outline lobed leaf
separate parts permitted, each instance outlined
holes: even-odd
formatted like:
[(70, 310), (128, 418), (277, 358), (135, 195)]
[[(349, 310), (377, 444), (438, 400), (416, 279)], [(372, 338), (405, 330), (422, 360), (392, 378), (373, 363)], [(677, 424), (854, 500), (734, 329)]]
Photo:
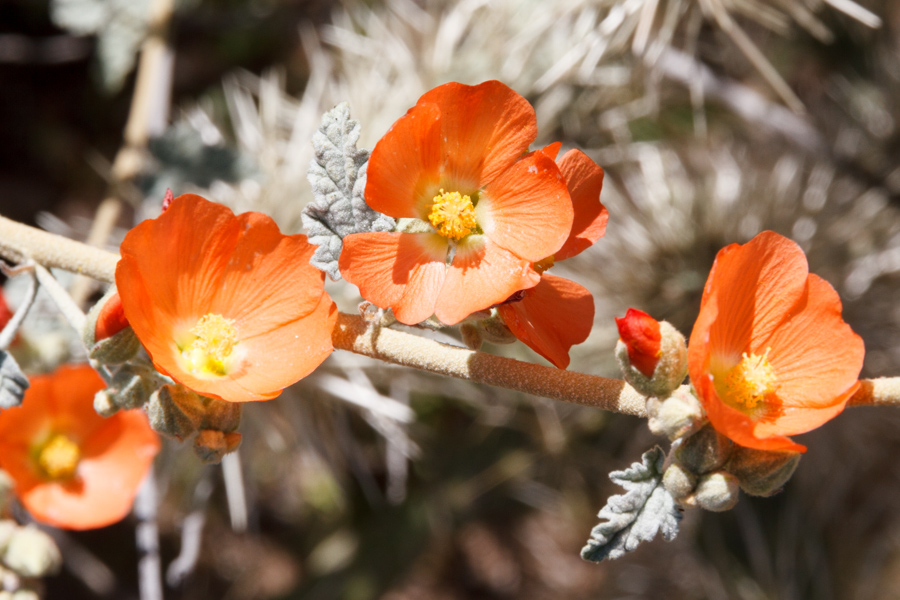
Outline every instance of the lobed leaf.
[(366, 169), (369, 152), (356, 146), (359, 138), (360, 124), (350, 118), (349, 104), (341, 103), (323, 116), (321, 125), (312, 140), (316, 157), (311, 161), (307, 176), (312, 188), (314, 199), (304, 208), (302, 218), (310, 243), (318, 246), (310, 264), (326, 272), (334, 280), (341, 280), (337, 262), (341, 252), (343, 238), (351, 233), (392, 231), (395, 225), (394, 219), (371, 209), (365, 202)]
[(635, 549), (642, 542), (653, 540), (659, 532), (668, 542), (676, 537), (681, 516), (674, 499), (662, 484), (663, 469), (665, 458), (664, 452), (658, 446), (643, 454), (641, 463), (633, 463), (631, 467), (623, 471), (615, 471), (610, 474), (610, 479), (627, 490), (627, 494), (611, 496), (597, 516), (605, 520), (592, 529), (587, 545), (581, 551), (582, 558), (596, 563), (608, 558), (614, 560)]

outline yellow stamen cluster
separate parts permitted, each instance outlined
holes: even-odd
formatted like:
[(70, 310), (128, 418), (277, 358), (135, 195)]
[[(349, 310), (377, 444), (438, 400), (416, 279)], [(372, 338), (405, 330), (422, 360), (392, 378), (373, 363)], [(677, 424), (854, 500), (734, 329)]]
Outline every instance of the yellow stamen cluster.
[(540, 274), (549, 269), (555, 264), (555, 260), (553, 254), (533, 264), (533, 267), (536, 272)]
[(226, 375), (226, 369), (225, 361), (231, 355), (238, 340), (234, 321), (217, 314), (210, 313), (203, 316), (189, 332), (196, 338), (182, 349), (182, 357), (186, 359), (189, 372), (196, 374), (203, 374)]
[(477, 226), (475, 209), (470, 197), (456, 192), (446, 192), (440, 188), (440, 193), (434, 197), (432, 207), (428, 218), (433, 227), (443, 236), (457, 241), (474, 232)]
[(62, 480), (69, 479), (74, 476), (81, 457), (80, 449), (78, 445), (63, 434), (55, 434), (40, 449), (37, 456), (38, 465), (47, 477), (53, 480)]
[(762, 355), (743, 353), (743, 359), (729, 371), (724, 380), (725, 394), (725, 401), (738, 408), (755, 408), (769, 396), (775, 392), (777, 380), (774, 369), (768, 360), (769, 349)]

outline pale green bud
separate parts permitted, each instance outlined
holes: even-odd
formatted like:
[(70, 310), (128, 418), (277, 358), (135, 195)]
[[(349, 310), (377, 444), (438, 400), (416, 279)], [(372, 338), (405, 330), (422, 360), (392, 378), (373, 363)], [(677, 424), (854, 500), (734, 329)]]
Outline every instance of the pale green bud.
[(126, 328), (109, 337), (99, 341), (90, 347), (89, 354), (90, 358), (98, 361), (104, 364), (118, 364), (126, 362), (135, 356), (142, 346), (130, 326)]
[(730, 472), (738, 478), (741, 487), (747, 494), (764, 497), (774, 495), (780, 491), (793, 474), (799, 463), (801, 456), (799, 452), (779, 451), (769, 451), (753, 449), (738, 446), (725, 467)]
[(97, 392), (94, 397), (93, 408), (102, 417), (107, 418), (118, 412), (119, 408), (115, 402), (112, 394), (110, 394), (108, 390), (104, 389)]
[(149, 373), (142, 369), (132, 368), (126, 365), (120, 369), (114, 376), (109, 390), (115, 403), (119, 408), (128, 410), (138, 408), (147, 402), (155, 387), (156, 383)]
[(709, 511), (720, 512), (732, 509), (738, 501), (740, 488), (736, 477), (724, 471), (718, 471), (701, 477), (688, 504), (693, 504)]
[(146, 409), (151, 426), (157, 432), (181, 441), (191, 436), (202, 424), (206, 413), (204, 404), (200, 396), (178, 384), (167, 384), (155, 391), (151, 396), (147, 404)]
[(241, 434), (235, 432), (225, 433), (221, 431), (204, 429), (199, 431), (194, 441), (194, 450), (201, 461), (208, 464), (221, 462), (224, 455), (234, 451), (239, 447), (241, 440)]
[(29, 589), (20, 589), (12, 593), (12, 600), (40, 600), (40, 595), (36, 591)]
[(715, 470), (721, 467), (728, 459), (735, 445), (732, 441), (715, 430), (711, 425), (707, 424), (697, 432), (683, 440), (675, 453), (676, 459), (686, 468), (694, 473), (701, 475)]
[(695, 488), (698, 481), (698, 477), (678, 463), (674, 461), (666, 470), (663, 476), (663, 486), (672, 496), (675, 500), (679, 500), (688, 496)]
[(55, 543), (50, 536), (31, 525), (16, 529), (11, 537), (3, 555), (3, 562), (12, 570), (25, 577), (40, 577), (57, 572), (61, 566), (62, 560), (60, 553)]
[(687, 387), (681, 387), (664, 399), (653, 397), (647, 399), (646, 408), (648, 415), (648, 426), (651, 432), (657, 435), (665, 436), (674, 441), (689, 434), (702, 426), (706, 418), (703, 406)]
[(142, 345), (127, 322), (121, 307), (121, 303), (114, 285), (109, 288), (104, 296), (87, 313), (82, 337), (89, 354), (90, 358), (105, 364), (119, 364), (127, 361), (136, 355)]

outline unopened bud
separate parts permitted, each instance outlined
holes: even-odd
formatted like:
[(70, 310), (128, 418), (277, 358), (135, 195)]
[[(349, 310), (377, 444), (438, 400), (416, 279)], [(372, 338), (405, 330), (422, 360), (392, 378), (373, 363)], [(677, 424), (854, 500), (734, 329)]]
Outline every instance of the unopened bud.
[(621, 336), (616, 348), (616, 357), (626, 381), (640, 393), (646, 396), (666, 397), (681, 385), (687, 373), (687, 349), (683, 335), (667, 322), (658, 322), (644, 312), (633, 309), (629, 309), (625, 317), (615, 319)]
[(199, 431), (194, 441), (194, 450), (201, 461), (208, 464), (221, 462), (224, 455), (234, 451), (238, 448), (241, 442), (241, 434), (235, 432), (227, 433), (216, 430), (204, 430)]
[(54, 541), (45, 533), (30, 525), (18, 528), (13, 534), (3, 554), (3, 561), (8, 567), (24, 577), (40, 577), (57, 572), (61, 564), (61, 555)]
[(114, 400), (113, 395), (105, 389), (97, 392), (94, 397), (93, 408), (102, 417), (107, 418), (118, 412), (119, 407)]
[(712, 425), (708, 424), (694, 434), (684, 439), (676, 451), (675, 456), (678, 461), (688, 469), (699, 475), (713, 471), (721, 467), (729, 458), (735, 445), (732, 441), (715, 430)]
[(113, 395), (113, 400), (119, 408), (128, 410), (141, 407), (147, 401), (154, 390), (156, 383), (149, 373), (141, 369), (132, 368), (128, 364), (115, 374), (112, 380), (109, 392)]
[(495, 313), (490, 317), (479, 322), (483, 338), (490, 343), (499, 344), (509, 344), (518, 340), (505, 323), (500, 315)]
[(134, 356), (140, 350), (140, 342), (129, 325), (123, 310), (120, 298), (113, 285), (103, 297), (87, 314), (83, 336), (85, 345), (89, 350), (89, 356), (93, 359), (105, 364), (117, 364), (125, 362)]
[(740, 488), (736, 477), (724, 471), (718, 471), (701, 477), (691, 498), (692, 503), (708, 511), (720, 512), (732, 509), (738, 501)]
[(767, 497), (778, 493), (792, 476), (799, 463), (801, 456), (799, 452), (779, 451), (767, 451), (736, 446), (735, 451), (725, 467), (730, 472), (738, 478), (741, 488), (750, 495)]
[(673, 462), (666, 470), (663, 476), (663, 486), (672, 496), (675, 500), (679, 500), (688, 496), (695, 488), (698, 480), (697, 476), (676, 462)]
[(705, 412), (702, 405), (699, 401), (687, 387), (680, 387), (665, 399), (649, 397), (646, 403), (646, 408), (648, 415), (648, 426), (651, 432), (657, 435), (667, 436), (671, 441), (686, 436), (701, 426), (705, 421)]
[(242, 404), (201, 396), (203, 404), (204, 414), (200, 427), (203, 429), (215, 430), (227, 433), (233, 432), (239, 427), (242, 414)]
[(470, 323), (463, 323), (460, 327), (460, 331), (463, 343), (469, 348), (473, 350), (478, 350), (482, 347), (483, 338), (480, 330), (477, 325)]
[(147, 404), (146, 409), (151, 426), (157, 432), (181, 441), (191, 436), (203, 422), (205, 410), (201, 397), (181, 385), (176, 384), (163, 386), (152, 394)]

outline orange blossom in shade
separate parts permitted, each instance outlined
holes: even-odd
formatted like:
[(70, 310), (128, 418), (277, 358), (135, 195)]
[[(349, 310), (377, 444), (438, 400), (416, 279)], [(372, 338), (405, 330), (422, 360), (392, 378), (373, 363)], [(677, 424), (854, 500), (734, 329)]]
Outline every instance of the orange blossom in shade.
[(58, 527), (70, 529), (88, 529), (102, 527), (119, 521), (130, 511), (136, 492), (160, 447), (159, 437), (150, 427), (142, 411), (121, 411), (108, 418), (100, 417), (93, 409), (94, 394), (106, 386), (99, 375), (88, 366), (62, 366), (54, 374), (34, 376), (20, 406), (0, 412), (0, 466), (15, 480), (17, 496), (35, 519)]
[[(604, 235), (608, 218), (607, 210), (599, 200), (604, 174), (603, 170), (580, 150), (570, 150), (560, 159), (558, 166), (565, 179), (574, 215), (573, 223), (567, 238), (560, 249), (534, 264), (533, 268), (541, 274), (539, 283), (533, 287), (520, 291), (498, 306), (498, 312), (512, 333), (521, 341), (559, 368), (566, 368), (570, 362), (568, 352), (571, 347), (586, 340), (592, 328), (594, 313), (593, 299), (589, 291), (577, 283), (543, 272), (556, 262), (579, 254)], [(538, 152), (555, 160), (561, 144), (555, 143)]]
[(283, 236), (274, 222), (262, 213), (250, 212), (235, 216), (228, 208), (188, 193), (175, 199), (160, 217), (142, 222), (127, 234), (121, 245), (121, 259), (116, 268), (116, 284), (125, 316), (158, 370), (201, 395), (237, 402), (271, 399), (316, 368), (332, 351), (331, 333), (337, 318), (337, 309), (323, 288), (323, 273), (308, 263), (314, 249), (303, 235)]
[(733, 244), (719, 251), (703, 293), (699, 315), (690, 337), (688, 357), (690, 378), (714, 428), (738, 444), (755, 449), (805, 451), (804, 447), (785, 437), (814, 429), (840, 413), (859, 385), (857, 379), (863, 363), (864, 349), (862, 341), (841, 318), (841, 301), (833, 288), (821, 278), (809, 273), (805, 255), (795, 242), (767, 230), (744, 245)]
[(630, 363), (647, 378), (652, 377), (661, 357), (662, 337), (660, 323), (644, 312), (630, 307), (623, 318), (615, 318), (620, 338), (625, 345)]
[(399, 219), (411, 219), (394, 232), (353, 234), (345, 237), (339, 265), (343, 277), (359, 287), (362, 296), (377, 306), (392, 309), (400, 323), (416, 324), (434, 315), (444, 324), (454, 325), (470, 314), (501, 302), (518, 290), (534, 287), (541, 277), (531, 264), (559, 251), (572, 229), (572, 207), (560, 169), (546, 153), (525, 154), (537, 131), (534, 110), (525, 99), (499, 81), (489, 81), (476, 86), (448, 83), (426, 93), (377, 143), (368, 162), (365, 196), (370, 208)]

